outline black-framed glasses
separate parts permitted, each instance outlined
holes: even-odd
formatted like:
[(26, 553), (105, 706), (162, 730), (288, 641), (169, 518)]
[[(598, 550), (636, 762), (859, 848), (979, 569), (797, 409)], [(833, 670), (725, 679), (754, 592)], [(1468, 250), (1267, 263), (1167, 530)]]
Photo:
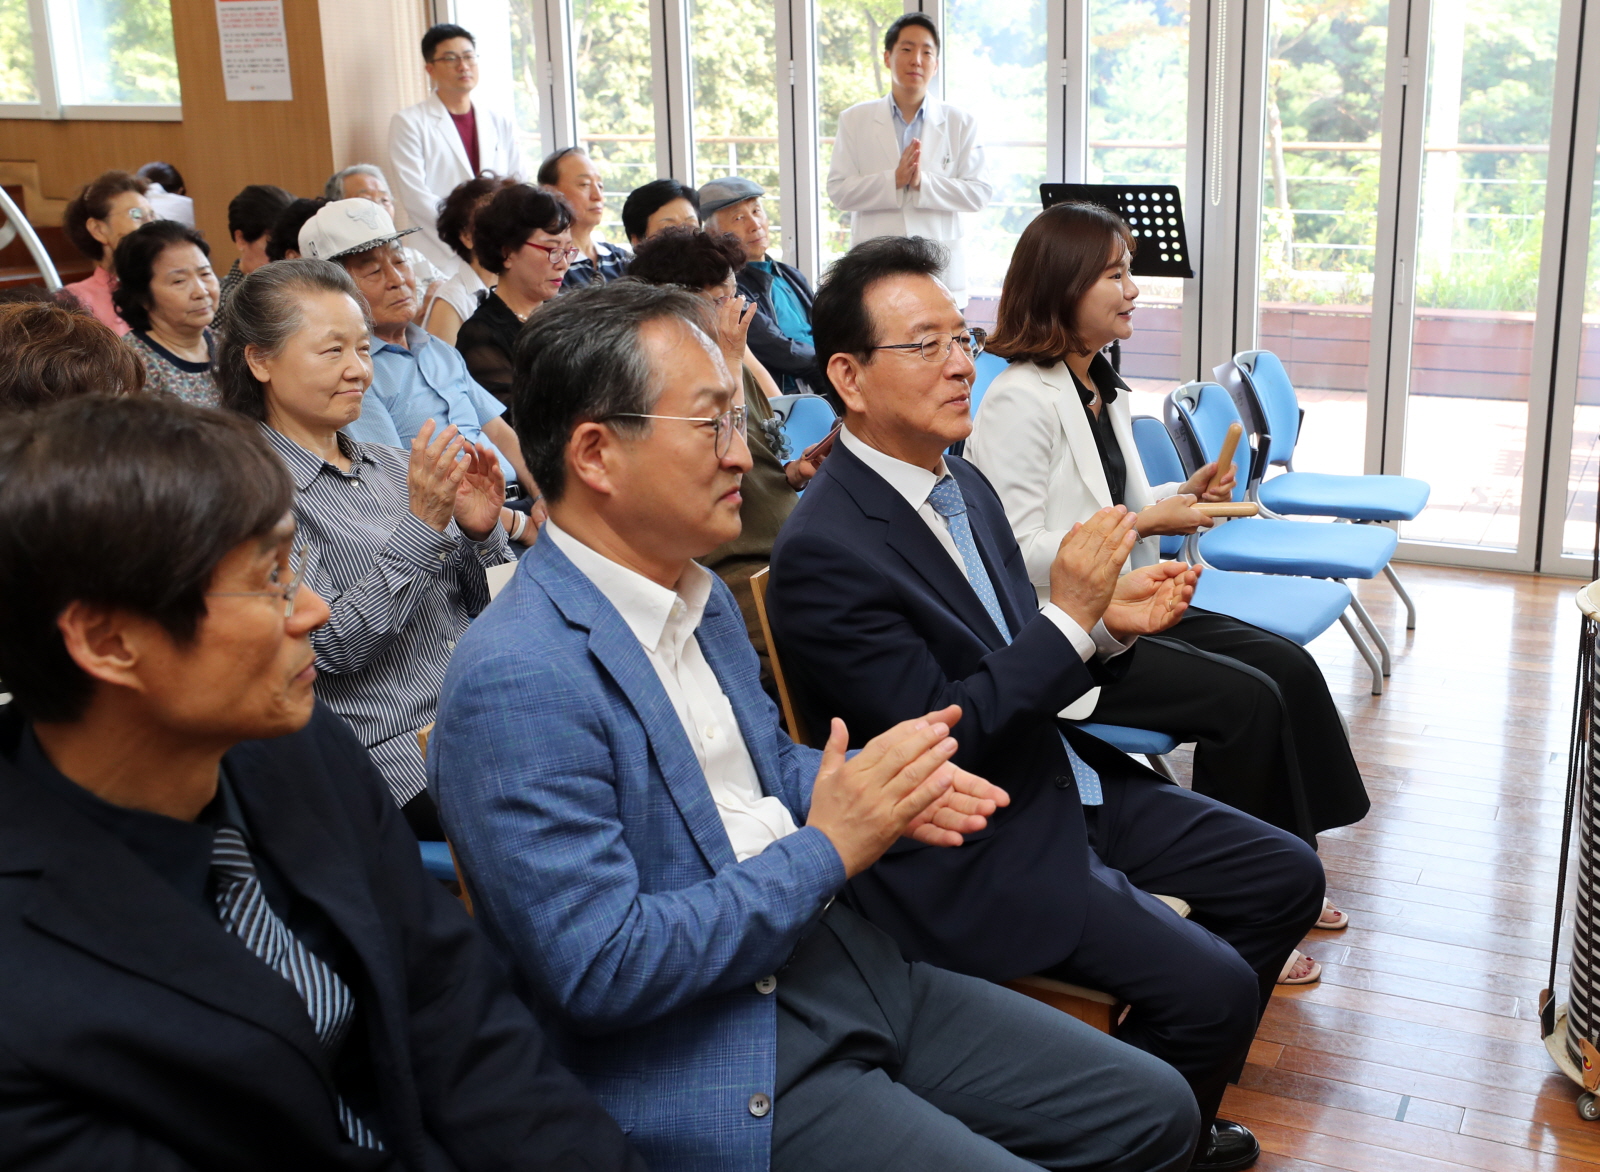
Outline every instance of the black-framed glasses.
[(442, 64), (452, 67), (463, 62), (471, 65), (476, 63), (478, 59), (474, 52), (469, 51), (464, 53), (447, 53), (433, 58), (432, 63)]
[(271, 580), (273, 588), (269, 590), (255, 591), (207, 591), (207, 597), (258, 597), (281, 598), (284, 603), (284, 614), (285, 620), (293, 615), (297, 595), (304, 583), (304, 577), (308, 562), (309, 547), (302, 543), (291, 552), (288, 568), (290, 575), (286, 582), (281, 580), (284, 568), (280, 566), (274, 567)]
[(731, 447), (733, 435), (737, 433), (741, 438), (747, 438), (747, 419), (746, 408), (740, 404), (712, 418), (696, 417), (683, 417), (653, 414), (633, 413), (617, 413), (600, 422), (605, 422), (617, 418), (632, 418), (689, 422), (713, 429), (715, 454), (719, 461), (726, 456)]
[(949, 356), (953, 346), (959, 346), (968, 358), (975, 358), (983, 352), (987, 334), (985, 330), (978, 328), (971, 328), (960, 334), (937, 333), (928, 335), (918, 342), (874, 346), (871, 350), (917, 351), (925, 362), (944, 362)]

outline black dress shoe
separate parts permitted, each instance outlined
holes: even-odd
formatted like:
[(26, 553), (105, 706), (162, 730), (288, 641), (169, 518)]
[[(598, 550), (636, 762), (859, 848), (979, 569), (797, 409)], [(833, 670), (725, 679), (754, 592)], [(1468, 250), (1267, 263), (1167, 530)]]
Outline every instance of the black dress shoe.
[(1257, 1161), (1261, 1151), (1259, 1143), (1250, 1131), (1241, 1124), (1220, 1119), (1215, 1120), (1191, 1167), (1191, 1172), (1234, 1172), (1252, 1167)]

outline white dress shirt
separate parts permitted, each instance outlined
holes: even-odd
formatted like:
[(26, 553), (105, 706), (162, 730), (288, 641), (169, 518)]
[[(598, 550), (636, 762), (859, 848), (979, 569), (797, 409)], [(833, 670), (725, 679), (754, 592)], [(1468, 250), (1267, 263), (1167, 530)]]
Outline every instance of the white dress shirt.
[(767, 846), (798, 828), (780, 799), (765, 795), (733, 710), (695, 636), (711, 591), (711, 573), (691, 562), (672, 591), (596, 552), (549, 520), (540, 539), (552, 541), (613, 605), (640, 643), (669, 698), (700, 765), (738, 861), (760, 854)]
[[(841, 429), (840, 438), (847, 448), (894, 488), (918, 514), (970, 583), (966, 566), (950, 534), (948, 520), (934, 509), (928, 499), (934, 487), (949, 472), (942, 456), (936, 473), (887, 455), (854, 436), (847, 426)], [(1051, 602), (1044, 602), (1039, 611), (1059, 628), (1085, 662), (1096, 655), (1113, 656), (1126, 650), (1131, 644), (1123, 644), (1110, 635), (1103, 622), (1097, 623), (1092, 634), (1087, 632), (1058, 606)]]

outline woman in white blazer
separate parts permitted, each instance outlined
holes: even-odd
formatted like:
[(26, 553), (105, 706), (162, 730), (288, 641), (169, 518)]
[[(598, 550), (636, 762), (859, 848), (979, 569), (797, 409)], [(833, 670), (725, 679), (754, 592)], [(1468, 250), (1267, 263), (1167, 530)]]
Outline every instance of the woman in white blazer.
[[(919, 236), (940, 242), (950, 254), (943, 279), (961, 307), (968, 300), (961, 214), (982, 211), (994, 193), (985, 173), (983, 148), (974, 116), (935, 98), (928, 89), (939, 68), (939, 41), (931, 19), (918, 12), (896, 19), (886, 32), (884, 60), (893, 77), (891, 94), (847, 108), (840, 116), (827, 183), (828, 196), (838, 209), (851, 213), (852, 245), (880, 236)], [(921, 145), (913, 154), (914, 165), (901, 166), (913, 139)], [(897, 109), (915, 110), (909, 124)]]
[[(996, 331), (985, 348), (1011, 361), (986, 392), (964, 452), (994, 483), (1042, 599), (1047, 598), (1049, 563), (1066, 532), (1101, 508), (1121, 503), (1139, 515), (1140, 540), (1130, 557), (1130, 568), (1158, 560), (1160, 535), (1191, 532), (1212, 522), (1191, 508), (1198, 496), (1220, 501), (1232, 495), (1233, 470), (1212, 490), (1215, 465), (1207, 465), (1185, 484), (1149, 485), (1133, 440), (1127, 388), (1101, 351), (1114, 340), (1131, 337), (1137, 289), (1129, 273), (1132, 238), (1120, 217), (1096, 205), (1068, 203), (1047, 209), (1026, 228), (1015, 250), (1000, 301)], [(1101, 688), (1091, 711), (1098, 722), (1154, 729), (1195, 743), (1194, 788), (1314, 842), (1317, 832), (1358, 821), (1368, 810), (1369, 800), (1323, 676), (1308, 652), (1288, 640), (1220, 614), (1194, 608), (1164, 636), (1141, 639), (1125, 676)], [(1343, 926), (1348, 919), (1330, 907), (1325, 926)]]
[[(463, 262), (440, 237), (436, 227), (439, 204), (460, 184), (484, 171), (522, 181), (526, 175), (512, 119), (501, 111), (476, 106), (469, 97), (478, 82), (475, 42), (467, 31), (451, 24), (431, 27), (423, 41), (423, 57), (434, 91), (423, 101), (394, 113), (389, 130), (389, 148), (396, 193), (418, 233), (415, 246), (447, 277), (454, 275)], [(461, 117), (474, 116), (478, 157), (475, 169), (450, 111), (453, 107)]]

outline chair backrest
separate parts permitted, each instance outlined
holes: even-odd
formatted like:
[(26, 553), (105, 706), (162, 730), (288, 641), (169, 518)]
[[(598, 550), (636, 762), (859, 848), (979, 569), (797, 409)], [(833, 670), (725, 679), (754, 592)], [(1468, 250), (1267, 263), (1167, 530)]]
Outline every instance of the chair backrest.
[[(1186, 481), (1187, 477), (1180, 455), (1165, 427), (1160, 420), (1149, 416), (1135, 416), (1132, 420), (1133, 436), (1147, 480), (1152, 485)], [(1163, 557), (1175, 557), (1181, 552), (1184, 541), (1182, 535), (1166, 535), (1161, 538), (1160, 551)]]
[[(451, 844), (446, 839), (446, 845), (455, 871), (459, 898), (469, 916), (474, 916), (473, 902), (457, 856)], [(434, 727), (434, 721), (417, 731), (416, 735), (422, 755), (426, 759), (429, 740)]]
[(970, 390), (970, 402), (969, 413), (975, 418), (989, 386), (1000, 373), (1005, 370), (1008, 364), (1007, 360), (995, 354), (983, 352), (975, 360), (975, 373)]
[(824, 439), (837, 421), (837, 416), (832, 407), (824, 397), (813, 395), (795, 396), (783, 423), (783, 430), (790, 446), (791, 458), (797, 458), (808, 448)]
[(1280, 359), (1270, 350), (1245, 351), (1235, 356), (1234, 365), (1238, 368), (1242, 392), (1255, 405), (1260, 424), (1255, 429), (1266, 436), (1265, 464), (1286, 466), (1291, 462), (1300, 426), (1300, 408), (1295, 390)]
[(809, 744), (805, 728), (798, 715), (785, 676), (769, 619), (766, 600), (770, 568), (764, 567), (751, 576), (750, 582), (759, 620), (767, 646), (770, 662), (779, 695), (781, 713), (790, 736), (798, 744)]
[[(1220, 453), (1228, 429), (1232, 423), (1242, 423), (1237, 408), (1224, 388), (1215, 382), (1189, 382), (1172, 391), (1166, 403), (1168, 429), (1179, 446), (1189, 448), (1191, 470), (1215, 459)], [(1234, 501), (1245, 501), (1250, 474), (1237, 478), (1233, 496)], [(1236, 455), (1236, 461), (1247, 466), (1256, 462), (1243, 441)]]

